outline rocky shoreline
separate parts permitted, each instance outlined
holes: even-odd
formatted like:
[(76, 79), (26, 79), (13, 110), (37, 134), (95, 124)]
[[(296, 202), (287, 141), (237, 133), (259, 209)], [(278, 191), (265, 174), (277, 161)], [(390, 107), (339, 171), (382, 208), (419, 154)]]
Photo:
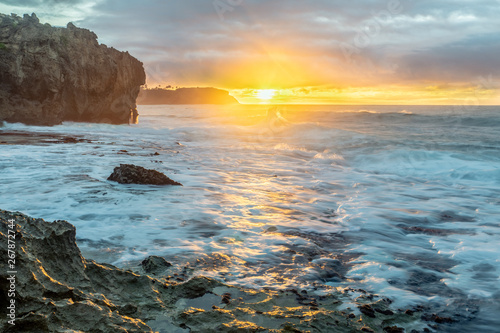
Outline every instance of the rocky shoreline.
[[(390, 309), (390, 301), (362, 291), (358, 300), (362, 305), (353, 309), (342, 306), (349, 290), (321, 294), (293, 289), (278, 291), (268, 289), (254, 290), (224, 284), (216, 280), (200, 276), (194, 276), (184, 282), (177, 282), (167, 279), (169, 269), (174, 268), (161, 257), (147, 257), (136, 271), (120, 269), (108, 264), (101, 264), (83, 257), (75, 241), (76, 228), (66, 221), (47, 222), (18, 213), (0, 210), (0, 233), (2, 240), (0, 250), (3, 259), (8, 257), (9, 220), (15, 223), (16, 264), (15, 284), (16, 292), (16, 314), (15, 325), (9, 324), (7, 317), (1, 317), (0, 322), (1, 332), (66, 332), (70, 330), (92, 332), (291, 332), (404, 332), (401, 325), (419, 327), (421, 313)], [(9, 303), (7, 292), (10, 281), (5, 270), (0, 275), (0, 284), (2, 288), (1, 306), (5, 309)]]
[[(238, 278), (226, 279), (210, 273), (224, 267), (227, 257), (218, 253), (199, 253), (188, 261), (152, 256), (128, 263), (125, 269), (84, 258), (76, 243), (76, 228), (65, 221), (47, 222), (18, 213), (0, 210), (1, 258), (8, 258), (9, 220), (14, 220), (16, 227), (16, 326), (9, 325), (8, 317), (0, 317), (0, 332), (65, 332), (69, 330), (89, 332), (326, 332), (450, 332), (473, 319), (477, 314), (477, 307), (472, 300), (462, 304), (441, 303), (437, 306), (415, 306), (399, 309), (395, 307), (391, 300), (362, 289), (328, 287), (324, 282), (345, 280), (347, 265), (354, 258), (338, 256), (339, 260), (319, 260), (327, 256), (332, 246), (339, 247), (348, 241), (342, 234), (325, 234), (287, 230), (271, 227), (262, 232), (279, 237), (294, 237), (310, 243), (290, 246), (284, 251), (280, 267), (274, 270), (254, 270), (257, 276), (271, 275), (277, 283), (297, 277), (303, 289), (298, 289), (295, 284), (289, 284), (287, 290), (277, 290), (264, 287), (253, 289), (242, 287)], [(96, 140), (76, 135), (69, 136), (58, 133), (40, 133), (21, 131), (0, 132), (0, 145), (38, 145), (92, 143)], [(161, 179), (165, 176), (133, 165), (121, 165), (133, 173), (122, 172), (123, 182), (149, 183), (150, 176)], [(5, 270), (0, 272), (1, 297), (0, 306), (8, 307), (9, 274)], [(313, 267), (317, 274), (309, 275), (300, 269), (292, 270), (288, 264), (299, 261), (306, 263), (304, 267)], [(415, 276), (412, 288), (433, 282), (425, 276)], [(100, 260), (109, 261), (108, 246), (96, 248), (91, 245), (100, 255)], [(97, 258), (93, 252), (87, 252), (88, 257)], [(79, 239), (79, 244), (85, 246), (85, 240)], [(120, 150), (118, 154), (130, 154), (124, 150)], [(143, 156), (159, 156), (155, 153)]]
[(91, 143), (92, 141), (84, 138), (81, 136), (73, 136), (65, 135), (57, 133), (41, 133), (22, 131), (0, 131), (0, 145), (39, 145), (62, 144), (80, 143), (82, 142)]

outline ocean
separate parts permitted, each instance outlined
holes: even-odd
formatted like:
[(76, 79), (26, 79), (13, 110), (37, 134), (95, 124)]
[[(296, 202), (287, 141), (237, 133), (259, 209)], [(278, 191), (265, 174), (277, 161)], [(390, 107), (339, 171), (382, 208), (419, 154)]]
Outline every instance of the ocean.
[[(136, 125), (68, 123), (52, 127), (5, 124), (0, 131), (60, 134), (86, 139), (76, 143), (35, 142), (0, 145), (1, 208), (21, 212), (50, 221), (65, 219), (77, 227), (77, 242), (85, 257), (127, 268), (136, 266), (149, 255), (158, 255), (181, 267), (189, 267), (190, 274), (214, 277), (227, 283), (256, 288), (299, 288), (317, 291), (350, 290), (353, 302), (345, 305), (355, 308), (360, 289), (392, 299), (394, 308), (428, 307), (431, 312), (448, 314), (461, 322), (461, 332), (496, 331), (500, 325), (500, 111), (498, 106), (270, 106), (264, 105), (202, 106), (139, 106), (140, 122)], [(185, 186), (167, 187), (117, 184), (106, 179), (119, 164), (134, 164), (160, 171)]]

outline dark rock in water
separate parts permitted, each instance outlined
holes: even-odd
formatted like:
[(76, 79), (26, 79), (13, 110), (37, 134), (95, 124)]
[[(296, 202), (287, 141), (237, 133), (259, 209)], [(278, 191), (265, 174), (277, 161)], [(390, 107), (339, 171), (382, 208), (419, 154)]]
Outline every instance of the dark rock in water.
[(451, 295), (454, 293), (460, 293), (452, 289), (442, 282), (441, 278), (435, 274), (426, 272), (422, 270), (412, 270), (408, 279), (405, 288), (418, 294), (429, 296), (434, 295)]
[(148, 257), (142, 261), (141, 265), (145, 272), (148, 273), (155, 274), (153, 275), (159, 274), (163, 272), (168, 268), (172, 266), (172, 264), (167, 261), (163, 258), (158, 256), (150, 256)]
[(1, 131), (0, 136), (1, 142), (5, 144), (22, 145), (36, 145), (59, 144), (74, 144), (84, 142), (90, 143), (92, 141), (76, 136), (68, 136), (57, 133), (38, 133), (34, 132), (14, 131)]
[(377, 309), (379, 308), (375, 309), (375, 311), (384, 315), (386, 315), (390, 316), (394, 315), (394, 312), (388, 309)]
[(360, 312), (369, 317), (374, 318), (375, 318), (375, 312), (373, 308), (370, 305), (366, 304), (359, 307), (360, 311)]
[(224, 293), (222, 296), (221, 302), (225, 304), (229, 304), (231, 299), (231, 294), (229, 293)]
[(403, 333), (406, 331), (402, 328), (397, 326), (388, 326), (384, 328), (384, 331), (388, 333)]
[(424, 320), (433, 321), (440, 324), (447, 323), (453, 323), (454, 320), (452, 318), (448, 317), (440, 316), (436, 314), (434, 314), (430, 316), (424, 316)]
[(88, 30), (77, 28), (70, 22), (65, 29), (41, 24), (35, 14), (22, 17), (0, 14), (0, 61), (0, 120), (38, 125), (54, 125), (66, 121), (101, 122), (117, 124), (128, 123), (132, 111), (136, 106), (136, 100), (141, 87), (145, 82), (145, 73), (142, 63), (126, 52), (122, 52), (98, 43), (96, 34)]
[(128, 164), (122, 164), (118, 167), (115, 167), (114, 171), (108, 178), (108, 180), (115, 181), (124, 184), (137, 184), (160, 185), (173, 185), (182, 186), (182, 184), (174, 181), (162, 173), (155, 170), (146, 169), (142, 167)]
[(344, 275), (346, 271), (346, 267), (342, 263), (341, 261), (333, 259), (322, 259), (314, 261), (314, 264), (317, 268), (318, 272), (318, 277), (324, 281), (332, 281), (339, 282), (344, 279)]

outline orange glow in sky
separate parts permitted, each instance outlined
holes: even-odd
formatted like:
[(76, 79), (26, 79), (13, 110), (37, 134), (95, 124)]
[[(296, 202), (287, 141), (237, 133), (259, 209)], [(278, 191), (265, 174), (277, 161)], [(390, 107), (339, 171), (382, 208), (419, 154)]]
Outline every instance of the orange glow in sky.
[(157, 2), (148, 6), (124, 0), (118, 15), (112, 1), (76, 1), (76, 6), (67, 6), (64, 1), (46, 1), (10, 4), (0, 2), (0, 12), (36, 13), (42, 22), (63, 26), (70, 21), (95, 32), (101, 42), (129, 53), (144, 63), (148, 86), (213, 87), (226, 90), (241, 103), (266, 104), (413, 104), (500, 105), (500, 59), (497, 55), (500, 43), (498, 19), (500, 8), (481, 1), (437, 1), (416, 5), (413, 1), (391, 0), (363, 0), (359, 2), (291, 1), (221, 1), (228, 4), (224, 13), (217, 12), (211, 1)]

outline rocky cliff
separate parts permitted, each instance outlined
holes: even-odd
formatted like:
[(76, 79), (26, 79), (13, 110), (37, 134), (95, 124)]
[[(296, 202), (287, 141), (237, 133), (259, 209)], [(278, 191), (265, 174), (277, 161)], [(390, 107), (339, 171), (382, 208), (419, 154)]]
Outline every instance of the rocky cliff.
[(137, 99), (138, 104), (147, 105), (172, 104), (240, 104), (233, 96), (229, 95), (229, 92), (224, 90), (213, 88), (180, 88), (175, 90), (169, 89), (149, 89), (141, 90), (138, 100)]
[(140, 86), (145, 83), (145, 74), (142, 63), (126, 52), (122, 52), (98, 43), (96, 34), (88, 30), (77, 28), (70, 22), (65, 29), (52, 27), (48, 24), (41, 24), (35, 14), (20, 17), (15, 15), (7, 16), (0, 13), (0, 120), (11, 122), (22, 122), (27, 124), (52, 125), (67, 121), (102, 122), (119, 124), (128, 122), (131, 109), (135, 108)]

